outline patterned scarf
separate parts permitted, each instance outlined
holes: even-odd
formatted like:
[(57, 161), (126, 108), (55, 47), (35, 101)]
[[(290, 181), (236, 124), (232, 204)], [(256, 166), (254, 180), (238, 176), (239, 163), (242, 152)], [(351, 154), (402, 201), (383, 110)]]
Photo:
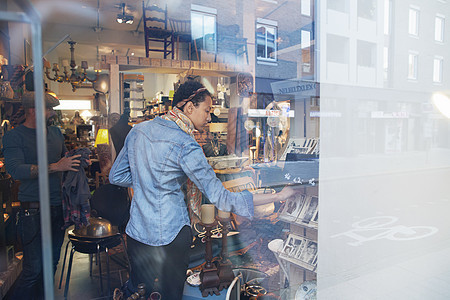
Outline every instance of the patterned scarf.
[[(196, 185), (188, 178), (186, 185), (186, 195), (191, 223), (191, 225), (198, 223), (201, 219), (201, 208), (202, 194)], [(179, 126), (179, 128), (191, 136), (195, 140), (193, 133), (195, 129), (194, 124), (179, 108), (175, 107), (166, 114), (162, 116), (163, 119), (173, 121)]]

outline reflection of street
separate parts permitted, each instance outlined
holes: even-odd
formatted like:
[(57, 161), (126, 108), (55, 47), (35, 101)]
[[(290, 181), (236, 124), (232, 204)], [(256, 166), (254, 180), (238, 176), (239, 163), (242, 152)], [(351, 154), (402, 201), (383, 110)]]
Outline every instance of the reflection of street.
[[(346, 236), (356, 241), (349, 242), (346, 244), (353, 246), (360, 246), (365, 242), (378, 240), (382, 239), (386, 239), (394, 241), (404, 241), (420, 239), (428, 237), (436, 233), (438, 229), (431, 226), (416, 226), (408, 227), (401, 225), (390, 227), (384, 227), (396, 222), (398, 218), (391, 216), (382, 216), (378, 217), (367, 218), (352, 224), (353, 229), (331, 236), (331, 238)], [(365, 232), (366, 236), (363, 235)]]

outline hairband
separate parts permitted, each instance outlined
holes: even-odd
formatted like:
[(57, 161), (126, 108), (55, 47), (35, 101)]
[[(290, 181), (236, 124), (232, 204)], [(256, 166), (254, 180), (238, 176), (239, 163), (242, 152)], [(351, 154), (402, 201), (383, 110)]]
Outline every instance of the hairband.
[(181, 107), (191, 100), (200, 93), (208, 90), (206, 89), (208, 88), (202, 87), (197, 90), (186, 99), (183, 100), (178, 103), (177, 103), (176, 107), (180, 108)]

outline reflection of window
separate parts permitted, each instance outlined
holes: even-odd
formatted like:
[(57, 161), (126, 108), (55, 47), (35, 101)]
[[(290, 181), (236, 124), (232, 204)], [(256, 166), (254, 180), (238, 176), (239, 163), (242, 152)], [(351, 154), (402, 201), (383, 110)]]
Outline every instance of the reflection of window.
[(441, 57), (435, 57), (434, 60), (433, 67), (434, 65), (433, 72), (433, 82), (439, 83), (442, 82), (442, 72), (443, 58)]
[(310, 1), (312, 0), (301, 0), (301, 14), (303, 15), (310, 16), (311, 14), (311, 8)]
[(196, 42), (198, 47), (205, 50), (209, 52), (216, 52), (216, 11), (217, 10), (196, 5), (191, 5), (191, 29), (192, 37)]
[(409, 10), (409, 34), (417, 36), (418, 35), (419, 21), (419, 9), (414, 7), (410, 7)]
[(383, 64), (384, 80), (388, 81), (389, 69), (389, 51), (388, 47), (384, 47), (383, 50)]
[(376, 5), (375, 0), (358, 0), (358, 9), (357, 7), (359, 17), (372, 20), (376, 20)]
[(276, 21), (265, 20), (263, 19), (258, 19), (256, 26), (256, 50), (258, 59), (263, 60), (276, 61), (277, 57), (276, 56), (277, 46), (276, 48), (277, 32), (277, 25)]
[(376, 63), (376, 44), (364, 41), (358, 41), (357, 44), (357, 63), (359, 66), (368, 67), (375, 67)]
[(306, 30), (301, 30), (301, 49), (308, 48), (311, 46), (311, 32)]
[(327, 8), (330, 9), (341, 12), (348, 13), (348, 0), (327, 0)]
[(302, 63), (302, 70), (304, 73), (308, 73), (312, 72), (311, 67), (311, 48), (310, 50), (311, 42), (311, 32), (307, 30), (301, 30), (301, 47), (302, 57), (301, 55)]
[(408, 79), (417, 79), (417, 75), (418, 55), (415, 53), (409, 53), (408, 60)]
[(391, 9), (391, 1), (393, 0), (385, 0), (384, 3), (384, 34), (388, 35), (389, 34), (390, 34), (390, 21), (391, 13), (390, 15)]
[(443, 42), (444, 38), (444, 33), (445, 17), (441, 16), (436, 16), (435, 19), (435, 40), (439, 42)]
[(327, 61), (332, 62), (344, 64), (349, 64), (349, 39), (345, 37), (329, 34), (327, 37)]

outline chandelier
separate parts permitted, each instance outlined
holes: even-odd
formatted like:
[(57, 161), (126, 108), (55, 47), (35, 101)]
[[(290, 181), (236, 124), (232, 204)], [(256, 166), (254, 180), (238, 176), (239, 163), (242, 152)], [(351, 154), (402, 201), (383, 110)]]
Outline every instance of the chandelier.
[[(82, 83), (87, 82), (94, 83), (98, 80), (99, 76), (99, 72), (97, 67), (95, 79), (90, 79), (87, 75), (88, 64), (87, 61), (81, 61), (81, 67), (82, 71), (77, 73), (76, 64), (74, 58), (74, 45), (77, 43), (73, 41), (67, 41), (70, 46), (71, 58), (70, 63), (66, 60), (62, 60), (63, 71), (61, 74), (58, 64), (56, 63), (53, 64), (53, 68), (51, 69), (54, 73), (53, 77), (50, 76), (50, 62), (46, 61), (44, 62), (45, 70), (46, 77), (50, 80), (62, 83), (71, 83), (73, 92), (75, 92), (77, 88), (82, 88)], [(69, 65), (71, 73), (70, 75), (68, 69)]]
[(133, 24), (134, 18), (132, 15), (126, 14), (125, 7), (126, 9), (126, 5), (125, 3), (121, 3), (120, 6), (122, 9), (122, 13), (117, 15), (117, 17), (116, 21), (121, 24), (123, 23), (128, 24)]

